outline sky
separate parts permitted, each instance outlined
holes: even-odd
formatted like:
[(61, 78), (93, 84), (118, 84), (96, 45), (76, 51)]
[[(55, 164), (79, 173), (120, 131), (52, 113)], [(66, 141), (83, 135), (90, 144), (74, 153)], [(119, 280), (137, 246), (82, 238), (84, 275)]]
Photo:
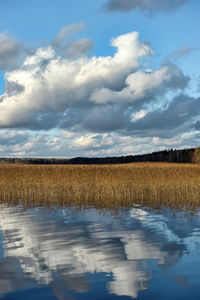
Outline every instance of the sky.
[(60, 0), (0, 0), (0, 157), (38, 157), (117, 156), (146, 153), (168, 149), (178, 149), (198, 147), (200, 143), (200, 76), (199, 72), (200, 52), (200, 0), (76, 0), (72, 1)]

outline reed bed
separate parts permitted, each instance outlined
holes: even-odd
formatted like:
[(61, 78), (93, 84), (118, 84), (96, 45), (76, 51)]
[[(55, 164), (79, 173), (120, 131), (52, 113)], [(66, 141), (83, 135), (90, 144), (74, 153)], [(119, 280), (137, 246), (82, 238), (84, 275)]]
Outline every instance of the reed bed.
[(193, 211), (200, 208), (200, 165), (190, 164), (148, 163), (131, 163), (129, 164), (107, 165), (33, 165), (11, 164), (0, 164), (0, 202), (10, 204), (21, 204), (25, 207), (40, 206), (69, 206), (84, 207), (91, 206), (99, 208), (107, 208), (116, 209), (122, 207), (130, 207), (137, 204), (154, 208), (160, 208), (167, 207), (175, 209), (181, 209)]

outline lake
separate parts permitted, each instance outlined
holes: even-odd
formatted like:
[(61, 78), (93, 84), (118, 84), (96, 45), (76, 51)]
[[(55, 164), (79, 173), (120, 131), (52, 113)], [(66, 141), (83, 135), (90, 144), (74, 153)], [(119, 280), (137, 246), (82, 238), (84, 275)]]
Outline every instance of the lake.
[(78, 209), (74, 207), (37, 207), (24, 210), (22, 205), (8, 207), (2, 204), (0, 210), (0, 299), (38, 299), (59, 299), (146, 299), (177, 299), (200, 299), (200, 215), (191, 216), (182, 212), (174, 213), (167, 209), (160, 211), (151, 210), (138, 206), (116, 211), (100, 210), (91, 207), (86, 209)]

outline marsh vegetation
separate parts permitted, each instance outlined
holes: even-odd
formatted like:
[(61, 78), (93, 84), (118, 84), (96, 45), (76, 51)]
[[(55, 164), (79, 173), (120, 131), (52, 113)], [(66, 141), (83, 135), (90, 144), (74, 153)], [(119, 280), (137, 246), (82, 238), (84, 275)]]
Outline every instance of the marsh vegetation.
[(5, 203), (17, 204), (22, 203), (25, 207), (45, 205), (48, 206), (54, 205), (63, 206), (61, 205), (69, 206), (74, 205), (79, 206), (91, 206), (99, 208), (107, 208), (130, 207), (135, 204), (139, 204), (156, 208), (169, 207), (177, 209), (194, 210), (200, 206), (200, 165), (189, 164), (149, 163), (131, 163), (133, 164), (97, 165), (34, 165), (4, 164), (0, 165), (0, 199), (1, 203)]

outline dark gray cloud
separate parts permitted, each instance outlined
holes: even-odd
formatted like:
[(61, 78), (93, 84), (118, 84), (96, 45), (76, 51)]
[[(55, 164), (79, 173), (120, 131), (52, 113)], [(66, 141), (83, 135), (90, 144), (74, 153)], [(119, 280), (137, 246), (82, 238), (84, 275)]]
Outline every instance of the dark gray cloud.
[[(112, 132), (120, 132), (126, 136), (131, 135), (143, 137), (152, 137), (154, 136), (162, 138), (171, 138), (185, 130), (190, 130), (190, 125), (194, 120), (194, 119), (200, 115), (200, 98), (193, 98), (183, 94), (179, 94), (168, 104), (164, 102), (162, 107), (155, 109), (147, 110), (143, 109), (143, 105), (137, 107), (137, 111), (134, 107), (118, 105), (114, 105), (96, 106), (89, 109), (74, 111), (73, 114), (69, 113), (66, 117), (65, 122), (61, 117), (61, 121), (58, 126), (62, 128), (73, 129), (75, 123), (79, 131), (85, 130), (89, 132), (97, 132), (101, 133)], [(199, 125), (198, 121), (195, 125), (195, 130)]]
[(21, 93), (24, 91), (24, 86), (19, 84), (20, 83), (9, 81), (7, 82), (6, 83), (5, 87), (5, 91), (9, 96), (13, 96)]
[(181, 94), (174, 98), (166, 109), (157, 109), (148, 113), (142, 118), (137, 121), (131, 126), (130, 130), (136, 132), (140, 135), (166, 137), (166, 136), (170, 137), (174, 136), (175, 132), (178, 132), (183, 129), (181, 127), (188, 122), (192, 122), (193, 118), (200, 115), (200, 98), (193, 98), (183, 94)]
[(108, 0), (105, 4), (105, 6), (106, 10), (112, 12), (116, 11), (120, 11), (124, 12), (136, 9), (140, 9), (141, 11), (145, 13), (152, 14), (157, 12), (161, 12), (165, 13), (168, 12), (172, 12), (176, 10), (189, 1), (187, 0)]
[(0, 36), (0, 70), (4, 71), (12, 69), (17, 67), (21, 56), (24, 51), (24, 45), (23, 45), (13, 38), (8, 36), (6, 33), (1, 33)]
[(172, 73), (170, 80), (166, 83), (166, 87), (170, 89), (174, 89), (174, 90), (178, 89), (183, 90), (187, 87), (190, 80), (190, 78), (189, 76), (184, 74), (182, 70), (177, 67), (178, 66), (172, 63), (167, 63), (166, 66), (170, 69), (171, 75)]
[(116, 105), (107, 105), (103, 106), (96, 106), (91, 109), (87, 111), (87, 113), (84, 117), (83, 122), (83, 126), (87, 129), (93, 131), (97, 131), (105, 132), (109, 131), (118, 130), (124, 127), (127, 121), (126, 121), (124, 109), (123, 107)]

